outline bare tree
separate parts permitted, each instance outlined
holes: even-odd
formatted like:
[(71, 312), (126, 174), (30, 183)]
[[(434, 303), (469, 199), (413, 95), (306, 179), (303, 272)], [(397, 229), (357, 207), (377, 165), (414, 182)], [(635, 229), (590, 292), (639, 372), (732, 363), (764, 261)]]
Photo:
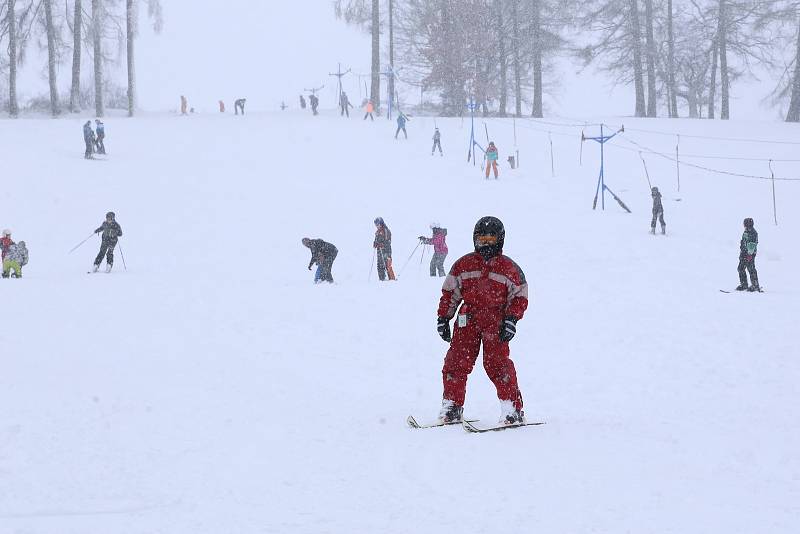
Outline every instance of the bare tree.
[(380, 33), (381, 29), (380, 8), (380, 0), (344, 0), (335, 0), (334, 8), (337, 18), (342, 18), (349, 24), (357, 25), (367, 29), (371, 34), (371, 83), (370, 98), (379, 113), (380, 111)]
[(103, 117), (105, 109), (104, 106), (104, 98), (102, 41), (104, 11), (103, 0), (92, 0), (92, 36), (94, 56), (95, 104), (95, 113), (97, 117)]
[(17, 98), (17, 70), (18, 58), (17, 54), (18, 50), (17, 22), (16, 15), (16, 0), (7, 0), (7, 24), (9, 40), (8, 52), (9, 54), (9, 114), (12, 118), (16, 118), (19, 114), (19, 110)]
[(667, 0), (667, 31), (668, 49), (667, 72), (667, 79), (669, 98), (669, 116), (672, 118), (677, 118), (678, 114), (675, 73), (675, 48), (674, 25), (673, 0)]
[(647, 88), (647, 117), (656, 117), (657, 113), (656, 69), (656, 51), (654, 33), (654, 23), (653, 0), (644, 0), (645, 4), (645, 22), (646, 44)]
[(531, 58), (533, 70), (533, 93), (532, 116), (538, 118), (543, 117), (543, 102), (542, 57), (543, 53), (542, 49), (543, 43), (542, 35), (543, 29), (542, 25), (541, 0), (531, 0), (531, 22), (532, 44), (532, 56)]
[(800, 122), (800, 13), (797, 20), (797, 26), (793, 74), (791, 84), (791, 95), (789, 107), (786, 118), (786, 122)]
[(515, 117), (522, 117), (522, 98), (521, 83), (522, 79), (520, 55), (520, 47), (519, 14), (519, 0), (511, 0), (512, 10), (512, 49), (513, 59), (514, 81), (515, 103)]
[(498, 60), (500, 72), (499, 103), (498, 115), (502, 117), (506, 116), (507, 112), (507, 78), (508, 64), (505, 45), (505, 37), (506, 31), (503, 14), (504, 9), (503, 0), (495, 0), (496, 20), (496, 27), (498, 46)]
[(51, 108), (51, 112), (54, 117), (60, 115), (60, 108), (56, 75), (57, 54), (56, 50), (57, 40), (57, 35), (53, 19), (52, 4), (52, 0), (44, 0), (44, 4), (48, 53), (48, 74)]
[(614, 74), (616, 83), (633, 84), (635, 93), (635, 115), (640, 118), (646, 115), (644, 87), (644, 75), (642, 61), (642, 41), (639, 10), (637, 0), (626, 0), (622, 2), (615, 0), (588, 0), (584, 5), (578, 21), (578, 26), (588, 30), (594, 42), (580, 51), (585, 65), (598, 61), (602, 70)]
[(73, 41), (72, 75), (70, 95), (70, 112), (75, 113), (80, 112), (80, 86), (82, 43), (82, 0), (74, 0), (74, 5), (73, 7), (74, 15), (72, 27)]

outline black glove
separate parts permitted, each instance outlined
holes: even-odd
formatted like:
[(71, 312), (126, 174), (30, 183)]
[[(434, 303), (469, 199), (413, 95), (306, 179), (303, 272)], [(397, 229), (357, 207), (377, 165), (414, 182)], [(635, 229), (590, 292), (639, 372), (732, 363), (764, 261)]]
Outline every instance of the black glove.
[(437, 320), (437, 331), (441, 338), (446, 342), (451, 342), (451, 332), (449, 322), (447, 318), (443, 317), (439, 317)]
[(511, 316), (506, 316), (501, 325), (499, 336), (499, 339), (503, 342), (508, 342), (513, 339), (516, 333), (516, 327), (517, 319)]

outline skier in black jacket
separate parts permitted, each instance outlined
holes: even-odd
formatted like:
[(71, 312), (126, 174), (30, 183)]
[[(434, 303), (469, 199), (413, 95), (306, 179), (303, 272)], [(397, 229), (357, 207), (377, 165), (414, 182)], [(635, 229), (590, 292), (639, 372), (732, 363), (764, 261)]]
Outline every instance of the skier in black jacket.
[(83, 126), (83, 135), (85, 143), (85, 159), (93, 159), (94, 147), (96, 142), (96, 138), (95, 133), (92, 128), (90, 119)]
[(656, 222), (659, 218), (662, 236), (665, 234), (665, 225), (663, 204), (661, 200), (662, 196), (657, 187), (651, 187), (651, 194), (653, 201), (651, 227), (651, 234), (655, 234)]
[(106, 272), (110, 272), (113, 265), (113, 251), (117, 244), (119, 238), (123, 234), (120, 226), (115, 220), (115, 216), (114, 212), (108, 212), (105, 220), (100, 227), (95, 230), (96, 234), (102, 233), (101, 238), (102, 238), (100, 250), (95, 260), (94, 264), (93, 273), (97, 271), (105, 255), (107, 263)]
[(308, 266), (309, 271), (315, 263), (318, 266), (315, 275), (315, 284), (324, 281), (331, 283), (335, 282), (332, 276), (332, 265), (338, 253), (337, 248), (332, 244), (320, 239), (311, 239), (306, 237), (302, 239), (302, 244), (311, 250), (311, 259)]
[[(752, 218), (745, 218), (743, 224), (745, 229), (740, 242), (740, 251), (738, 269), (740, 284), (735, 290), (741, 291), (745, 290), (752, 291), (761, 291), (758, 280), (758, 276), (755, 265), (755, 259), (757, 252), (758, 238), (758, 234), (754, 227), (754, 222)], [(751, 285), (748, 288), (747, 281), (747, 276), (746, 271), (750, 276)]]

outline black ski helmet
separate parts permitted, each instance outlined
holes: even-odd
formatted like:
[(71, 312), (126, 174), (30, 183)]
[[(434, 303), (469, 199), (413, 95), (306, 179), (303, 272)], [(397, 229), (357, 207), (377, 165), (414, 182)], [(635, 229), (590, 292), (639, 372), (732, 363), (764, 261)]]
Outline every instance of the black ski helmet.
[(745, 218), (743, 222), (745, 228), (753, 228), (754, 224), (754, 222), (752, 218)]
[[(480, 253), (486, 260), (501, 253), (504, 245), (505, 231), (503, 223), (498, 218), (491, 216), (484, 216), (476, 224), (473, 233), (473, 243), (475, 247), (475, 251)], [(488, 235), (497, 237), (496, 243), (490, 244), (485, 244), (478, 241), (478, 236), (490, 236)]]
[(106, 219), (109, 219), (114, 220), (115, 218), (115, 213), (110, 211), (106, 215)]

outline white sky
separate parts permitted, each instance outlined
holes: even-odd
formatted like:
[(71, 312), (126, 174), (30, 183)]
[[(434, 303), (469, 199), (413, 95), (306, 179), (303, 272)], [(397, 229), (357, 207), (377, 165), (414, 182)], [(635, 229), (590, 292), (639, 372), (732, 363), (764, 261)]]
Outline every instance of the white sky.
[[(180, 94), (185, 94), (198, 111), (215, 111), (221, 98), (230, 109), (234, 99), (246, 96), (250, 110), (274, 110), (284, 101), (295, 108), (302, 89), (325, 84), (321, 97), (323, 107), (333, 107), (336, 101), (335, 79), (327, 74), (336, 70), (338, 62), (358, 73), (368, 73), (370, 62), (369, 36), (335, 18), (331, 0), (278, 1), (274, 0), (229, 0), (219, 3), (203, 0), (163, 0), (165, 26), (162, 35), (154, 35), (143, 6), (137, 56), (137, 69), (139, 106), (143, 109), (157, 111), (177, 108)], [(576, 66), (564, 59), (556, 75), (560, 84), (555, 94), (545, 96), (546, 113), (585, 118), (594, 115), (630, 115), (633, 111), (632, 87), (614, 88), (591, 68), (578, 77)], [(771, 90), (770, 78), (762, 82), (737, 82), (733, 89), (733, 118), (777, 118), (777, 110), (763, 108), (759, 100)], [(22, 97), (46, 93), (43, 64), (34, 45), (19, 83)], [(361, 101), (364, 78), (349, 76), (343, 82), (355, 105)], [(59, 69), (59, 85), (65, 92), (69, 85), (69, 58)], [(418, 101), (416, 89), (411, 88), (408, 100)], [(124, 85), (124, 71), (120, 65), (117, 80)]]

